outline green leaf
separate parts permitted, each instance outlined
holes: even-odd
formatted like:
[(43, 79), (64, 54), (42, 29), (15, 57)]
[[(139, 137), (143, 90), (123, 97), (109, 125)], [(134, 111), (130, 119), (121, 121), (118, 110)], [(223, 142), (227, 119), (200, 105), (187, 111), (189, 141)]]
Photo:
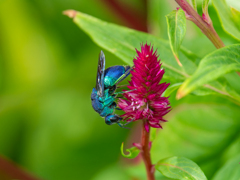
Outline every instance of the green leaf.
[[(156, 48), (161, 59), (162, 67), (165, 68), (164, 80), (172, 84), (184, 82), (183, 81), (192, 74), (193, 74), (197, 67), (195, 63), (196, 60), (191, 60), (188, 58), (194, 57), (185, 50), (183, 54), (182, 48), (179, 53), (179, 57), (183, 66), (181, 68), (177, 63), (173, 55), (170, 47), (168, 41), (163, 40), (149, 34), (137, 31), (124, 27), (109, 23), (93, 17), (83, 13), (72, 10), (68, 10), (63, 13), (71, 17), (72, 17), (75, 23), (84, 31), (89, 35), (96, 44), (112, 53), (130, 65), (134, 64), (133, 63), (133, 59), (136, 55), (135, 48), (140, 49), (140, 44), (145, 42), (150, 43)], [(209, 92), (205, 92), (204, 94), (214, 93), (215, 92), (224, 94), (230, 96), (228, 91), (233, 89), (228, 89), (219, 82), (214, 82), (204, 89)]]
[(240, 154), (235, 157), (229, 160), (216, 174), (213, 179), (214, 180), (239, 180), (240, 178)]
[(157, 0), (150, 0), (152, 1), (147, 1), (148, 15), (147, 14), (148, 22), (147, 20), (148, 24), (149, 33), (156, 36), (166, 39), (168, 38), (167, 29), (167, 24), (166, 20), (165, 15), (172, 11), (172, 8), (170, 3), (165, 0), (161, 1)]
[[(240, 71), (240, 44), (235, 44), (237, 45), (232, 45), (219, 49), (208, 55), (204, 58), (201, 61), (198, 68), (194, 74), (182, 84), (178, 91), (178, 97), (182, 97), (188, 94), (199, 87), (216, 79), (230, 72), (235, 71)], [(229, 96), (234, 96), (235, 99), (240, 102), (240, 96), (234, 93)]]
[(240, 40), (240, 32), (238, 28), (233, 20), (233, 16), (230, 9), (228, 5), (227, 5), (225, 0), (213, 0), (213, 5), (215, 8), (217, 12), (222, 25), (223, 29), (233, 37), (237, 39), (238, 40)]
[[(135, 180), (133, 179), (140, 180), (146, 180), (146, 172), (144, 163), (132, 163), (131, 166), (127, 166), (120, 161), (121, 162), (119, 162), (115, 164), (111, 164), (99, 171), (97, 171), (97, 174), (92, 178), (90, 179), (95, 180), (106, 180), (110, 179), (119, 180)], [(156, 180), (169, 180), (171, 179), (167, 178), (160, 173), (160, 172), (157, 171), (154, 173)]]
[(239, 0), (227, 0), (227, 4), (228, 3), (230, 7), (233, 7), (239, 10), (240, 10), (240, 5)]
[(140, 152), (140, 150), (136, 147), (131, 147), (130, 149), (126, 149), (127, 152), (130, 152), (128, 154), (124, 154), (124, 147), (123, 149), (124, 143), (122, 143), (121, 148), (121, 153), (123, 157), (127, 158), (132, 159), (136, 157), (137, 157)]
[[(105, 168), (99, 171), (97, 171), (97, 174), (92, 178), (90, 179), (95, 180), (103, 180), (112, 179), (114, 176), (114, 180), (118, 180), (131, 179), (131, 176), (127, 173), (125, 171), (124, 167), (120, 164), (119, 164), (115, 163), (117, 164), (112, 164), (107, 167), (103, 167)], [(145, 174), (144, 175), (145, 177)]]
[(168, 27), (168, 34), (172, 51), (179, 65), (181, 66), (179, 59), (178, 51), (179, 51), (181, 44), (186, 33), (186, 19), (184, 11), (182, 9), (178, 9), (173, 11), (169, 14), (166, 16)]
[(191, 74), (193, 73), (197, 66), (181, 52), (179, 54), (183, 67), (179, 67), (173, 55), (169, 45), (169, 42), (156, 37), (149, 34), (137, 31), (124, 27), (109, 23), (93, 17), (83, 13), (71, 10), (63, 12), (69, 16), (74, 17), (74, 22), (84, 31), (89, 35), (96, 44), (105, 49), (111, 52), (124, 61), (128, 64), (133, 65), (133, 59), (136, 55), (136, 51), (135, 48), (140, 49), (141, 43), (146, 43), (154, 45), (154, 49), (156, 49), (160, 55), (161, 62), (166, 71), (165, 70), (164, 78), (174, 82), (177, 80), (178, 82), (183, 80)]
[(204, 10), (207, 10), (208, 8), (209, 0), (203, 0), (203, 5), (202, 6)]
[[(240, 143), (240, 134), (237, 136), (236, 136), (229, 146), (225, 151), (221, 159), (221, 161), (226, 163), (228, 161), (234, 157), (237, 157), (239, 155)], [(222, 166), (225, 165), (224, 163)]]
[[(163, 129), (157, 135), (151, 149), (151, 154), (154, 165), (157, 161), (157, 160), (172, 156), (182, 156), (190, 159), (196, 162), (205, 172), (207, 177), (211, 177), (216, 170), (224, 163), (221, 158), (224, 152), (239, 135), (240, 121), (239, 107), (222, 98), (211, 95), (212, 96), (205, 96), (200, 98), (197, 96), (189, 96), (179, 101), (177, 106), (174, 107), (169, 115), (165, 117), (168, 121), (168, 122), (164, 124)], [(203, 168), (210, 163), (210, 167), (206, 168), (207, 170), (203, 169)]]
[(181, 180), (185, 179), (188, 180), (204, 180), (208, 179), (206, 177), (198, 165), (194, 162), (186, 158), (182, 157), (171, 157), (158, 161), (158, 162), (155, 166), (155, 168), (159, 171), (165, 176), (169, 178)]
[(196, 0), (191, 0), (193, 8), (195, 9), (196, 12), (197, 10), (197, 4)]
[(181, 52), (192, 61), (197, 65), (198, 65), (201, 59), (200, 57), (199, 59), (199, 56), (193, 53), (193, 52), (186, 48), (182, 46), (181, 48)]
[(232, 7), (231, 6), (231, 11), (233, 18), (234, 21), (236, 26), (237, 26), (240, 31), (240, 11), (239, 11), (236, 9)]
[(178, 83), (174, 84), (168, 87), (164, 93), (163, 92), (163, 96), (168, 97), (169, 96), (183, 84), (181, 83)]
[(236, 73), (238, 72), (230, 72), (232, 73), (225, 74), (224, 77), (231, 87), (236, 90), (236, 92), (240, 93), (240, 82), (239, 84), (240, 80), (240, 75), (238, 74)]
[(203, 14), (204, 14), (206, 19), (204, 20), (207, 20), (209, 24), (210, 22), (211, 24), (211, 20), (208, 13), (208, 8), (209, 0), (203, 0), (202, 4), (202, 8)]

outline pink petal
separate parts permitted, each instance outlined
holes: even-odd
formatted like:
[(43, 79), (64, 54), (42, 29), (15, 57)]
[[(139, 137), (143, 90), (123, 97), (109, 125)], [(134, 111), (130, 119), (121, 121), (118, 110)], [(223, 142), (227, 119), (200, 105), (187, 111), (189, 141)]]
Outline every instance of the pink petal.
[(165, 70), (161, 68), (161, 63), (158, 55), (156, 50), (154, 51), (152, 46), (146, 43), (141, 45), (141, 51), (136, 50), (137, 54), (133, 61), (135, 66), (131, 72), (132, 76), (128, 88), (133, 91), (124, 93), (123, 95), (126, 99), (119, 99), (118, 106), (125, 111), (125, 115), (120, 116), (125, 118), (126, 121), (130, 121), (133, 117), (136, 120), (148, 119), (144, 124), (145, 129), (149, 132), (150, 126), (157, 128), (162, 128), (162, 126), (158, 123), (166, 121), (162, 117), (170, 111), (171, 107), (168, 100), (168, 97), (161, 97), (162, 93), (166, 90), (170, 83), (160, 83), (165, 72)]
[(144, 124), (145, 129), (149, 134), (149, 130), (150, 128), (148, 122), (146, 121)]
[(139, 143), (133, 143), (133, 147), (134, 146), (140, 150), (142, 150), (142, 145)]
[(148, 145), (149, 147), (150, 150), (152, 146), (152, 141), (150, 141)]

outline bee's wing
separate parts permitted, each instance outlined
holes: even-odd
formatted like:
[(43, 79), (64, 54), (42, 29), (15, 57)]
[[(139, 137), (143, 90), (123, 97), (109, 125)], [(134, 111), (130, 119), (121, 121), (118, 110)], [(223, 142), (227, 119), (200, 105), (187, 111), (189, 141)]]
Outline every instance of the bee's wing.
[(102, 50), (99, 55), (98, 66), (97, 72), (96, 85), (96, 89), (98, 93), (99, 96), (102, 97), (104, 96), (104, 80), (105, 64), (105, 56)]

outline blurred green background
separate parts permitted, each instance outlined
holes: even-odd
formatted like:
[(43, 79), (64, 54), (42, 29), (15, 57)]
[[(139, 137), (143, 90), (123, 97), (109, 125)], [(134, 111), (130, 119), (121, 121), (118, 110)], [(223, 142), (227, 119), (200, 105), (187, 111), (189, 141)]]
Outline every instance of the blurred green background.
[[(103, 20), (122, 25), (128, 25), (110, 8), (100, 0), (64, 0), (0, 0), (0, 154), (12, 160), (37, 177), (50, 180), (103, 179), (111, 178), (120, 179), (127, 179), (117, 163), (122, 161), (120, 154), (120, 146), (123, 141), (136, 141), (126, 140), (128, 136), (137, 139), (129, 130), (120, 128), (116, 125), (110, 126), (105, 125), (104, 121), (91, 107), (90, 95), (95, 83), (98, 55), (101, 49), (92, 42), (90, 38), (75, 25), (72, 20), (62, 14), (65, 9), (74, 9), (91, 15)], [(240, 138), (236, 135), (240, 126), (238, 121), (239, 116), (237, 107), (225, 100), (212, 95), (201, 99), (200, 106), (198, 97), (192, 96), (177, 102), (174, 95), (171, 98), (171, 105), (178, 107), (170, 115), (171, 119), (162, 137), (156, 140), (153, 157), (157, 159), (172, 155), (183, 155), (197, 161), (209, 177), (230, 157), (237, 153), (240, 146)], [(153, 0), (148, 2), (148, 31), (167, 40), (167, 31), (165, 15), (169, 13), (176, 8), (174, 1), (164, 0)], [(209, 40), (193, 24), (188, 22), (187, 35), (182, 44), (200, 57), (202, 57), (215, 49)], [(222, 30), (215, 12), (211, 5), (210, 12), (216, 30), (226, 45), (237, 42)], [(144, 14), (146, 1), (131, 0), (119, 1), (137, 9)], [(122, 61), (104, 50), (106, 57), (106, 66), (123, 65)], [(143, 167), (139, 169), (128, 169), (126, 174), (134, 174), (145, 178)], [(229, 148), (229, 152), (223, 153), (226, 143)], [(189, 108), (191, 108), (191, 115), (193, 119), (189, 117)], [(218, 157), (223, 154), (223, 159)], [(204, 48), (198, 47), (204, 44)], [(204, 142), (206, 138), (210, 142)], [(188, 152), (184, 147), (188, 146)], [(179, 126), (184, 128), (175, 129)], [(203, 122), (202, 116), (206, 118)]]
[[(98, 55), (101, 49), (94, 44), (70, 19), (61, 13), (67, 9), (75, 9), (111, 22), (122, 23), (101, 1), (70, 0), (66, 1), (52, 0), (2, 0), (0, 4), (0, 95), (0, 153), (23, 167), (38, 177), (45, 179), (57, 180), (66, 179), (89, 179), (96, 173), (106, 166), (118, 160), (120, 156), (120, 145), (130, 131), (114, 126), (106, 126), (104, 120), (91, 108), (90, 94), (95, 84)], [(124, 63), (106, 51), (105, 53), (107, 59), (106, 66)]]

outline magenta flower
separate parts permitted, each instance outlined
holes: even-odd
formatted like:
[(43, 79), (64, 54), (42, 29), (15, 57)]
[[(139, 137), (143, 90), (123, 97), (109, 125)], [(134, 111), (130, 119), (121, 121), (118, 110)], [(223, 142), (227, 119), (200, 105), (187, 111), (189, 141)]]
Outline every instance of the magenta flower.
[(161, 69), (161, 65), (158, 59), (157, 51), (153, 52), (153, 47), (150, 45), (144, 44), (146, 45), (141, 44), (141, 52), (136, 50), (138, 56), (134, 59), (134, 67), (131, 73), (132, 75), (130, 83), (129, 89), (134, 91), (128, 92), (124, 94), (125, 99), (119, 99), (118, 106), (126, 113), (121, 116), (127, 121), (146, 120), (144, 125), (147, 132), (149, 132), (149, 126), (156, 128), (162, 128), (159, 122), (165, 122), (167, 121), (162, 117), (169, 112), (171, 107), (167, 97), (162, 97), (162, 94), (171, 83), (163, 83), (159, 84), (162, 78), (164, 73), (164, 69)]

